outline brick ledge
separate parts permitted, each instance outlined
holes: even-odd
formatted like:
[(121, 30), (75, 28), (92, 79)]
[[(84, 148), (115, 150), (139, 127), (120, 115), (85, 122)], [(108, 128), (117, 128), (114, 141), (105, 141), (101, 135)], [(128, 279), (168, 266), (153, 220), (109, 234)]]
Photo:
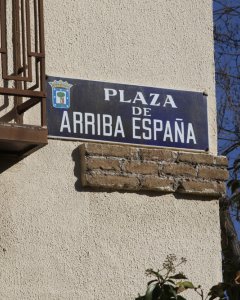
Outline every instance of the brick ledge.
[(166, 149), (156, 149), (95, 143), (84, 143), (79, 147), (81, 159), (81, 182), (83, 187), (101, 188), (114, 190), (151, 191), (156, 191), (170, 193), (192, 194), (197, 195), (220, 197), (225, 193), (225, 181), (228, 177), (227, 165), (228, 163), (226, 157), (220, 156), (214, 156), (209, 154), (178, 151), (174, 151)]

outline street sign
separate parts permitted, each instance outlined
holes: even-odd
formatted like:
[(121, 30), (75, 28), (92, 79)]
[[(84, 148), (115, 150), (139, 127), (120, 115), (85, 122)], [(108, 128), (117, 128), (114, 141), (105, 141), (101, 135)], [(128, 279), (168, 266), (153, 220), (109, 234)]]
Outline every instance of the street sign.
[(132, 85), (55, 77), (48, 76), (47, 81), (47, 118), (49, 137), (63, 139), (76, 140), (89, 140), (131, 144), (200, 150), (208, 151), (208, 130), (207, 107), (207, 97), (202, 93)]

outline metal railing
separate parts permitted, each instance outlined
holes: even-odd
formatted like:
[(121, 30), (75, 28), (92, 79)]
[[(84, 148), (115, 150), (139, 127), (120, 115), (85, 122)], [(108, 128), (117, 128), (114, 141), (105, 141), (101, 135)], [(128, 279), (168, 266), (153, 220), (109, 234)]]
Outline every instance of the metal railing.
[(45, 54), (44, 31), (43, 0), (0, 0), (0, 56), (1, 64), (0, 87), (0, 95), (13, 96), (14, 100), (14, 108), (18, 116), (16, 120), (17, 123), (23, 123), (23, 113), (40, 102), (41, 104), (41, 126), (46, 127), (46, 106), (45, 83)]

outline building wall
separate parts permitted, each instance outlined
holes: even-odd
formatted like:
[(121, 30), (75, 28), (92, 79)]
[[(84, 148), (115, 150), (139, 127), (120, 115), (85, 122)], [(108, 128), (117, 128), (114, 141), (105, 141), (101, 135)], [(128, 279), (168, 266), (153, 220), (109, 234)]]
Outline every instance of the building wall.
[[(78, 149), (80, 142), (49, 140), (49, 145), (31, 155), (1, 174), (0, 192), (2, 196), (0, 200), (0, 298), (5, 300), (62, 299), (105, 299), (134, 299), (138, 293), (143, 293), (146, 286), (145, 269), (151, 267), (159, 268), (167, 254), (174, 253), (179, 257), (185, 256), (189, 262), (182, 268), (196, 284), (201, 284), (206, 290), (213, 284), (221, 281), (221, 258), (218, 201), (198, 196), (180, 196), (172, 194), (141, 193), (112, 191), (84, 190), (79, 186), (80, 162)], [(52, 75), (104, 81), (208, 92), (208, 108), (210, 147), (210, 153), (216, 154), (216, 123), (212, 26), (212, 1), (208, 0), (141, 0), (103, 0), (99, 1), (87, 0), (73, 0), (57, 1), (45, 0), (46, 68), (48, 75)], [(38, 111), (34, 109), (35, 114), (26, 114), (26, 121), (32, 123), (37, 119)]]

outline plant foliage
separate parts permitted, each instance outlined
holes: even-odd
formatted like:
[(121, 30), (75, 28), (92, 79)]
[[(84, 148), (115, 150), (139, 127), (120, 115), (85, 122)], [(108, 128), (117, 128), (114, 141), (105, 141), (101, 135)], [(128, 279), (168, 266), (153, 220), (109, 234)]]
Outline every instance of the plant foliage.
[(227, 299), (225, 296), (225, 291), (228, 287), (228, 285), (224, 283), (220, 283), (212, 287), (207, 295), (205, 297), (203, 290), (200, 285), (196, 286), (190, 281), (188, 280), (187, 276), (182, 273), (177, 271), (179, 266), (186, 263), (186, 259), (182, 257), (178, 263), (176, 256), (170, 253), (166, 258), (162, 265), (162, 268), (157, 270), (149, 269), (146, 270), (146, 275), (149, 277), (154, 277), (147, 283), (147, 287), (145, 295), (139, 297), (134, 300), (188, 300), (181, 294), (188, 289), (193, 290), (196, 294), (196, 296), (202, 300), (212, 300), (216, 299), (223, 300)]

